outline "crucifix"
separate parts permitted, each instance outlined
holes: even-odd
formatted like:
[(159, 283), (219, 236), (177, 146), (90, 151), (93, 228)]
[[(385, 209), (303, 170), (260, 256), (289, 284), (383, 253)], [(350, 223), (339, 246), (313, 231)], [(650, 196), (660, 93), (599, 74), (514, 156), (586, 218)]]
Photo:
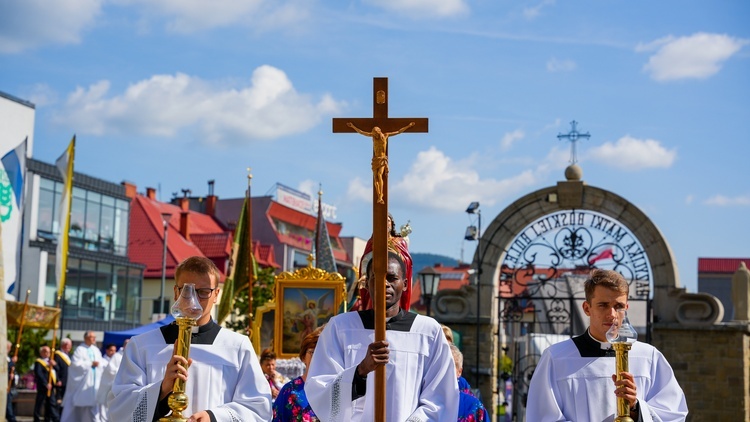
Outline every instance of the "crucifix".
[[(375, 292), (371, 293), (374, 299), (375, 331), (375, 341), (386, 340), (385, 317), (385, 283), (388, 258), (387, 245), (388, 195), (388, 138), (406, 132), (428, 133), (428, 118), (389, 118), (388, 113), (388, 79), (382, 77), (373, 79), (373, 118), (333, 118), (333, 133), (358, 133), (373, 139), (373, 156), (372, 160), (373, 182), (373, 250), (372, 267), (375, 280)], [(374, 421), (385, 422), (385, 395), (386, 391), (385, 378), (385, 367), (381, 366), (375, 372), (375, 410)]]
[(571, 126), (571, 131), (567, 134), (563, 134), (561, 133), (557, 135), (559, 140), (566, 138), (571, 142), (571, 157), (569, 161), (571, 164), (575, 164), (577, 162), (576, 149), (576, 142), (581, 138), (590, 138), (589, 132), (583, 133), (578, 132), (577, 127), (578, 122), (574, 121), (570, 122)]

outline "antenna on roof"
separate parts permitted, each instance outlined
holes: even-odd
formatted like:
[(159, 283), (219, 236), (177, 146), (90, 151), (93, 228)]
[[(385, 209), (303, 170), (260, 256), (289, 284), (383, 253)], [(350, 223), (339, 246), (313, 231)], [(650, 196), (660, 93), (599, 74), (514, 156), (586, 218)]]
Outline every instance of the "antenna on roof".
[(182, 194), (183, 192), (183, 197), (186, 198), (187, 198), (190, 193), (191, 195), (191, 190), (189, 189), (181, 189)]

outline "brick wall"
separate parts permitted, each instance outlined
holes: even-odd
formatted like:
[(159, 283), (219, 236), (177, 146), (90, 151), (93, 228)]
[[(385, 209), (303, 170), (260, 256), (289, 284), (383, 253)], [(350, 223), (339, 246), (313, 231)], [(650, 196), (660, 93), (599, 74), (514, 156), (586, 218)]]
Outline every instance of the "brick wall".
[(750, 422), (750, 323), (729, 323), (711, 326), (686, 328), (678, 324), (657, 324), (653, 328), (653, 345), (661, 351), (670, 363), (677, 379), (685, 393), (689, 412), (687, 422), (743, 421)]

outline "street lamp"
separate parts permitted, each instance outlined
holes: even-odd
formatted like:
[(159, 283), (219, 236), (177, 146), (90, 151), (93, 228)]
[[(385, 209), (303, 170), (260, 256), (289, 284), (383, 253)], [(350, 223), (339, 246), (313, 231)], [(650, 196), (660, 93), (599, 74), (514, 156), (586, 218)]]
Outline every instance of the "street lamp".
[(440, 272), (436, 271), (433, 267), (426, 267), (418, 274), (422, 293), (426, 306), (426, 315), (430, 317), (431, 311), (431, 301), (433, 296), (437, 291), (441, 276)]
[(465, 236), (466, 240), (477, 240), (476, 265), (476, 303), (476, 336), (475, 340), (476, 346), (475, 369), (475, 388), (479, 388), (479, 368), (480, 352), (479, 354), (480, 320), (481, 294), (480, 290), (481, 268), (481, 262), (482, 258), (481, 251), (481, 211), (479, 208), (479, 202), (470, 202), (470, 204), (466, 210), (467, 214), (476, 214), (478, 219), (476, 228), (474, 225), (468, 227)]
[(166, 314), (165, 307), (165, 302), (164, 297), (166, 274), (167, 246), (167, 240), (169, 222), (173, 214), (165, 212), (161, 214), (163, 225), (163, 246), (162, 269), (161, 288), (160, 295), (160, 299), (159, 314)]

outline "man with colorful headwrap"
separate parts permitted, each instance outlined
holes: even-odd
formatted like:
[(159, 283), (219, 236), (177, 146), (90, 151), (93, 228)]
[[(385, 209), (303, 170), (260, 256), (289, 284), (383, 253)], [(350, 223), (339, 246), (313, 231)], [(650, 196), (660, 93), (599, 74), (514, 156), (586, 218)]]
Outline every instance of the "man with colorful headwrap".
[[(395, 227), (395, 222), (392, 215), (388, 212), (388, 220), (387, 225), (388, 235), (387, 246), (388, 250), (396, 252), (402, 257), (405, 267), (405, 280), (408, 287), (402, 294), (400, 302), (400, 306), (403, 310), (408, 312), (410, 308), (412, 284), (412, 259), (408, 249), (409, 240), (407, 235), (411, 231), (408, 225), (402, 228), (402, 233), (397, 233)], [(359, 307), (355, 310), (366, 310), (374, 308), (372, 302), (369, 292), (366, 288), (360, 288)], [(372, 236), (366, 243), (363, 256), (360, 262), (360, 271), (365, 270), (372, 257), (373, 241)]]

